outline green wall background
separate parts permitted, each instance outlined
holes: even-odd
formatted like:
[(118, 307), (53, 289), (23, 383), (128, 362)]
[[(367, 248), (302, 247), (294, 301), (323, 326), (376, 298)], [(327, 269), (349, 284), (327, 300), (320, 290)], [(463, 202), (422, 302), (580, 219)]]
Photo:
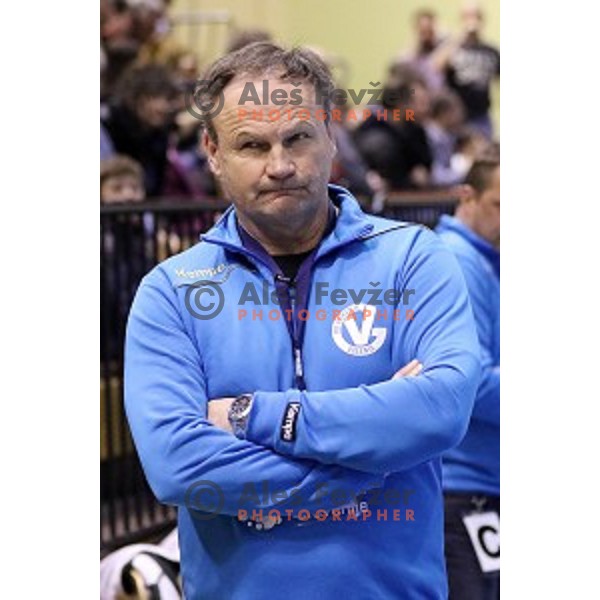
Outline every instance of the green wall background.
[[(262, 28), (271, 32), (276, 41), (289, 45), (298, 44), (314, 46), (342, 59), (349, 67), (343, 86), (357, 88), (370, 88), (369, 82), (383, 81), (388, 63), (395, 56), (414, 43), (412, 15), (418, 8), (430, 8), (438, 14), (438, 28), (442, 34), (455, 34), (460, 31), (460, 10), (465, 0), (449, 0), (437, 3), (418, 0), (373, 0), (369, 3), (359, 0), (174, 0), (171, 11), (175, 15), (190, 11), (226, 11), (232, 19), (231, 23), (238, 28)], [(183, 24), (177, 28), (177, 37), (196, 50), (202, 66), (223, 53), (229, 29), (224, 25), (202, 25), (193, 29)], [(500, 23), (499, 0), (483, 0), (479, 3), (485, 14), (484, 38), (499, 47), (500, 37)], [(499, 126), (499, 91), (497, 85), (493, 91), (493, 117)]]

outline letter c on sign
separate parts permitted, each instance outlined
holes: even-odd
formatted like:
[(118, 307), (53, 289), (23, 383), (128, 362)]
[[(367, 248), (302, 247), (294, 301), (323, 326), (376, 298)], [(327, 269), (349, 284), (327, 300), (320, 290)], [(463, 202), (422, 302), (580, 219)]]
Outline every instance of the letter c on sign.
[[(478, 531), (478, 539), (480, 543), (481, 547), (487, 555), (493, 558), (498, 558), (500, 555), (500, 547), (498, 539), (498, 532), (495, 528), (488, 525), (483, 525)], [(491, 533), (493, 538), (496, 542), (496, 548), (492, 550), (489, 547), (486, 542), (486, 534)]]

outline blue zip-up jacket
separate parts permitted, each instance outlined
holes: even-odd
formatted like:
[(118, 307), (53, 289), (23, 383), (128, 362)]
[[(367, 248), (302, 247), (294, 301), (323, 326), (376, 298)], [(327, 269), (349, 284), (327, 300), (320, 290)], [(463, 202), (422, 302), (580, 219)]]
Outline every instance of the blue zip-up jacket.
[[(125, 402), (134, 440), (149, 482), (159, 501), (177, 505), (184, 588), (187, 599), (328, 599), (341, 595), (349, 599), (443, 599), (447, 593), (443, 546), (443, 513), (440, 455), (464, 437), (480, 375), (476, 331), (463, 278), (453, 254), (427, 228), (365, 215), (347, 190), (330, 185), (330, 198), (339, 211), (334, 225), (298, 274), (294, 310), (306, 309), (303, 327), (299, 317), (288, 330), (285, 320), (268, 318), (269, 311), (283, 308), (270, 297), (268, 306), (239, 305), (249, 288), (277, 292), (284, 301), (286, 280), (266, 255), (242, 242), (234, 210), (230, 208), (199, 244), (157, 266), (142, 281), (131, 310), (126, 339)], [(207, 400), (255, 393), (246, 439), (241, 440), (207, 422)], [(236, 519), (239, 510), (267, 510), (280, 509), (283, 522), (266, 532)], [(415, 318), (407, 321), (402, 299), (396, 306), (379, 305), (374, 293), (357, 297), (362, 290), (414, 290), (408, 301)], [(420, 359), (425, 369), (419, 377), (390, 380), (394, 372), (414, 358)], [(197, 280), (212, 282), (222, 291), (222, 304), (214, 288), (192, 302)], [(336, 288), (356, 295), (345, 299), (333, 293)], [(202, 310), (219, 310), (213, 319), (204, 319)], [(368, 316), (367, 304), (380, 310), (377, 318)], [(358, 510), (331, 511), (351, 502)], [(348, 306), (355, 306), (356, 322), (349, 317)], [(315, 315), (318, 309), (328, 311), (326, 320)], [(330, 319), (331, 310), (343, 311), (338, 319)], [(402, 318), (392, 320), (394, 307)]]
[(458, 492), (475, 492), (493, 495), (500, 495), (500, 272), (500, 252), (454, 217), (443, 216), (436, 230), (456, 255), (464, 274), (477, 327), (481, 351), (482, 376), (467, 434), (459, 445), (444, 455), (443, 462), (444, 490)]

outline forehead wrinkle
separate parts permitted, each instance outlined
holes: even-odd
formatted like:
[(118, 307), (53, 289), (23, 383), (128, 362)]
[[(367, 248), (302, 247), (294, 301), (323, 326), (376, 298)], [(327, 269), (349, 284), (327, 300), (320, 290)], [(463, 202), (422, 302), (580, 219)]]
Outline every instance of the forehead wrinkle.
[[(297, 107), (296, 114), (288, 115), (284, 107), (280, 118), (272, 121), (268, 117), (268, 109), (263, 108), (258, 110), (267, 110), (266, 114), (263, 114), (263, 120), (252, 119), (251, 113), (244, 117), (240, 117), (237, 110), (231, 109), (221, 112), (220, 127), (227, 136), (234, 140), (237, 140), (245, 135), (257, 137), (270, 137), (273, 135), (284, 137), (294, 132), (304, 129), (316, 131), (320, 122), (314, 119), (314, 106), (312, 110), (306, 107)], [(297, 114), (300, 108), (308, 109), (311, 115), (310, 119), (300, 119)], [(277, 107), (279, 110), (283, 107)]]
[[(281, 80), (277, 78), (269, 78), (266, 74), (261, 77), (243, 76), (237, 76), (224, 89), (225, 100), (223, 108), (220, 113), (214, 117), (213, 122), (224, 130), (223, 133), (229, 137), (237, 136), (240, 129), (245, 125), (249, 125), (253, 134), (271, 133), (271, 129), (267, 132), (266, 126), (280, 126), (276, 132), (287, 131), (303, 123), (313, 129), (318, 129), (318, 124), (315, 115), (317, 110), (325, 108), (316, 102), (314, 86), (308, 81), (303, 81), (299, 87), (292, 86), (290, 82)], [(247, 83), (253, 83), (260, 100), (262, 100), (262, 80), (267, 80), (269, 84), (269, 97), (276, 89), (286, 89), (288, 96), (286, 103), (279, 105), (271, 103), (255, 105), (251, 103), (238, 104)], [(302, 104), (289, 104), (294, 99), (289, 96), (294, 89), (300, 90), (301, 94)], [(280, 111), (281, 117), (271, 122), (268, 118), (269, 111)], [(310, 119), (300, 119), (297, 115), (300, 110), (308, 111)], [(263, 120), (252, 119), (252, 111), (260, 111), (263, 115)], [(240, 110), (245, 110), (245, 117), (240, 117)]]

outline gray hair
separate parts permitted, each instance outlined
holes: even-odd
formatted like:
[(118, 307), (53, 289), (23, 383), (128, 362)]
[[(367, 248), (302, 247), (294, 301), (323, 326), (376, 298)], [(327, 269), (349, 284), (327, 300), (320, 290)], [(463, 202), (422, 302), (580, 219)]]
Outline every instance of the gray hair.
[(334, 87), (332, 76), (327, 64), (313, 51), (300, 47), (287, 49), (270, 42), (256, 42), (221, 57), (210, 66), (202, 77), (195, 91), (195, 99), (201, 112), (201, 120), (210, 138), (216, 143), (217, 135), (213, 125), (210, 110), (203, 110), (203, 106), (214, 106), (226, 86), (235, 78), (241, 75), (257, 76), (276, 73), (277, 77), (283, 81), (302, 82), (310, 82), (314, 87), (318, 102), (322, 104), (327, 119), (329, 119), (331, 106), (330, 95)]

